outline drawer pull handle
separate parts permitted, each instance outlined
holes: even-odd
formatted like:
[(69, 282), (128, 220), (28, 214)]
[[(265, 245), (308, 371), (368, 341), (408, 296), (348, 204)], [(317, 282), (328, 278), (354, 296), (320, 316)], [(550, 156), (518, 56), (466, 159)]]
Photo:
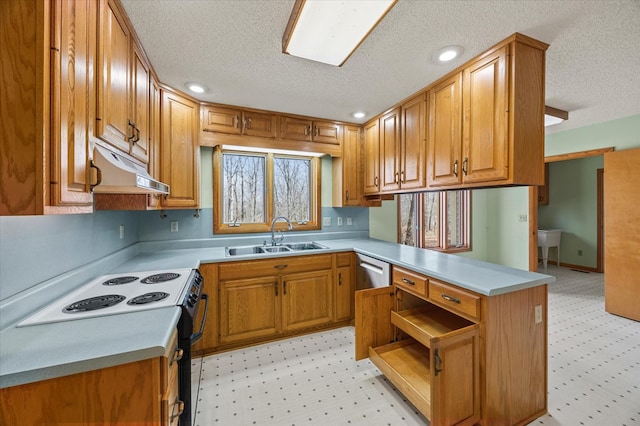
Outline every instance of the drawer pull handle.
[(442, 298), (448, 301), (453, 302), (457, 304), (460, 304), (461, 302), (461, 300), (457, 298), (453, 297), (443, 293), (441, 296), (442, 296)]
[(442, 361), (439, 355), (439, 351), (437, 348), (434, 352), (434, 372), (436, 377), (441, 371), (442, 373)]
[(406, 283), (410, 285), (415, 285), (415, 282), (407, 278), (403, 277), (402, 280), (402, 282)]
[[(185, 405), (183, 401), (179, 400), (176, 397), (176, 400), (173, 405), (173, 411), (171, 417), (171, 423), (176, 418), (180, 416), (184, 411), (184, 409)], [(175, 410), (177, 406), (177, 414)]]
[(281, 264), (279, 265), (275, 265), (274, 268), (276, 269), (280, 269), (280, 270), (285, 268), (288, 267), (288, 264)]

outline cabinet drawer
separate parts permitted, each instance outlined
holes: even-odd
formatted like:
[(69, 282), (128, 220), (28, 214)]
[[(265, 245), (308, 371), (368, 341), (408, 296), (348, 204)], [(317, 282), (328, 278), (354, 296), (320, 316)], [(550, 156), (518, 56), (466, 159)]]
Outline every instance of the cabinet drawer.
[(428, 285), (429, 279), (425, 276), (394, 266), (393, 269), (393, 284), (411, 293), (421, 297), (427, 297), (428, 293)]
[(180, 416), (185, 409), (184, 402), (179, 399), (178, 363), (174, 363), (170, 368), (170, 376), (172, 380), (169, 382), (169, 386), (166, 391), (162, 399), (161, 411), (162, 421), (163, 425), (178, 426)]
[(325, 254), (323, 255), (297, 256), (287, 256), (270, 259), (223, 263), (219, 267), (219, 280), (224, 280), (271, 276), (286, 273), (286, 274), (300, 272), (328, 269), (332, 269), (332, 254)]
[(481, 316), (480, 307), (481, 298), (477, 295), (461, 289), (432, 279), (429, 283), (429, 289), (428, 300), (438, 305), (459, 313), (465, 314), (468, 318), (479, 321)]
[(337, 256), (337, 267), (350, 266), (351, 266), (352, 260), (352, 252), (348, 252), (346, 253), (337, 253), (336, 258)]

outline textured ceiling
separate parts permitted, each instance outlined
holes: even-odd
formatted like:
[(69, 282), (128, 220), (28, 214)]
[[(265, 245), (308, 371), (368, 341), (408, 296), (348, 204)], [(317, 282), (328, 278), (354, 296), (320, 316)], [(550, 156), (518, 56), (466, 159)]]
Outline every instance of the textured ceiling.
[[(569, 111), (568, 122), (546, 128), (548, 133), (571, 129), (640, 113), (640, 0), (594, 1), (562, 0), (539, 1), (529, 0), (452, 1), (400, 0), (344, 65), (339, 68), (281, 54), (281, 39), (295, 0), (121, 0), (161, 81), (183, 91), (185, 82), (200, 82), (209, 88), (208, 92), (196, 97), (206, 101), (355, 122), (350, 114), (358, 109), (368, 112), (362, 123), (435, 80), (516, 31), (548, 43), (546, 75), (546, 105)], [(447, 65), (435, 64), (431, 59), (432, 52), (451, 43), (461, 45), (466, 49), (460, 58)]]

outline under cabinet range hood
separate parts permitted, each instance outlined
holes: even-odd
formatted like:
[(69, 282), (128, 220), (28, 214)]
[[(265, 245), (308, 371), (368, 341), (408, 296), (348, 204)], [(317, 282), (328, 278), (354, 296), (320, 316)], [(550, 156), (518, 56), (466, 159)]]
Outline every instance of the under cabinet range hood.
[(92, 186), (93, 193), (119, 194), (149, 194), (153, 193), (165, 194), (169, 194), (169, 186), (152, 178), (144, 167), (121, 154), (96, 144), (94, 151), (93, 167), (97, 169), (98, 176), (97, 180), (97, 184)]

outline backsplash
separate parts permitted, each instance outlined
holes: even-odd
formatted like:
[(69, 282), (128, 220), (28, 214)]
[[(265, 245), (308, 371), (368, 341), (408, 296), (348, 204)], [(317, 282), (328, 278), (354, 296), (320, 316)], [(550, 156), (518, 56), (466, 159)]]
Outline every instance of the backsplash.
[[(78, 215), (26, 216), (0, 216), (0, 301), (48, 280), (140, 242), (164, 242), (177, 241), (189, 245), (189, 240), (205, 240), (209, 243), (229, 239), (230, 235), (216, 235), (212, 234), (213, 222), (213, 213), (211, 208), (199, 210), (199, 218), (194, 217), (195, 210), (165, 210), (166, 218), (162, 219), (159, 211), (136, 212), (124, 211), (99, 211), (93, 214)], [(338, 208), (324, 207), (322, 211), (322, 217), (330, 217), (332, 225), (323, 227), (321, 231), (306, 232), (305, 234), (317, 234), (330, 233), (332, 239), (350, 237), (355, 232), (368, 234), (369, 221), (368, 208)], [(263, 238), (265, 234), (245, 234), (237, 237)], [(171, 221), (178, 221), (178, 232), (171, 232)], [(124, 238), (120, 239), (120, 225), (124, 225)], [(337, 226), (337, 217), (342, 217), (343, 226)], [(352, 225), (347, 226), (347, 218), (351, 218)], [(295, 236), (295, 230), (290, 237)]]

